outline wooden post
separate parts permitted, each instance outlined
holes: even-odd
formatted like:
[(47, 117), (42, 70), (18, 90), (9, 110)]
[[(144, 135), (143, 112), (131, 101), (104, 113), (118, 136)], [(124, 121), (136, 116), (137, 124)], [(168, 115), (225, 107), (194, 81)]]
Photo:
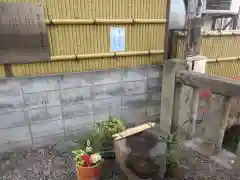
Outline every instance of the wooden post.
[(170, 59), (164, 62), (163, 76), (162, 83), (162, 89), (161, 98), (162, 102), (161, 103), (160, 124), (160, 128), (164, 131), (168, 133), (172, 132), (171, 131), (171, 125), (173, 114), (174, 95), (175, 85), (176, 73), (178, 70), (182, 70), (185, 69), (185, 62), (178, 59)]
[(229, 97), (217, 96), (212, 98), (209, 111), (206, 115), (206, 118), (204, 122), (204, 127), (205, 131), (203, 133), (203, 140), (205, 145), (207, 145), (207, 150), (209, 154), (212, 154), (220, 149), (221, 149), (223, 139), (226, 126), (227, 126), (227, 122), (229, 113), (230, 106), (229, 105)]

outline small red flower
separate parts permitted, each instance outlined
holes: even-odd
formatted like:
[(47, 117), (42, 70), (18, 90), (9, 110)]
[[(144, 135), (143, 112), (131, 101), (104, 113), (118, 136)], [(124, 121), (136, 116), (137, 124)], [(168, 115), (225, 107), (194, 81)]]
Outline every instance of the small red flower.
[(87, 154), (83, 154), (81, 157), (84, 162), (84, 164), (88, 165), (86, 166), (91, 166), (92, 162), (91, 161), (91, 157)]

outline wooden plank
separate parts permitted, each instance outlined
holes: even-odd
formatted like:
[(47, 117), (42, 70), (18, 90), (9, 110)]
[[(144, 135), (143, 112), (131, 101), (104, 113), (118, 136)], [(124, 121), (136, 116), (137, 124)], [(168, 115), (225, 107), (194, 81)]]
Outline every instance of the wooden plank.
[(185, 69), (186, 66), (184, 61), (182, 61), (178, 59), (170, 59), (164, 62), (163, 76), (162, 83), (162, 91), (161, 96), (162, 104), (161, 102), (160, 124), (160, 128), (164, 131), (168, 133), (170, 133), (173, 111), (174, 95), (175, 79), (177, 70)]
[(192, 72), (184, 70), (185, 71), (178, 71), (176, 75), (176, 80), (179, 82), (183, 83), (183, 84), (191, 87), (196, 88), (204, 89), (209, 88), (212, 92), (213, 93), (225, 96), (236, 96), (240, 95), (240, 82), (235, 81), (229, 78), (213, 76), (210, 76), (206, 74), (196, 73), (198, 72)]
[(116, 139), (114, 140), (119, 140), (135, 134), (139, 133), (143, 131), (151, 128), (155, 126), (155, 123), (148, 123), (141, 125), (131, 128), (129, 128), (124, 131), (113, 135), (112, 137)]

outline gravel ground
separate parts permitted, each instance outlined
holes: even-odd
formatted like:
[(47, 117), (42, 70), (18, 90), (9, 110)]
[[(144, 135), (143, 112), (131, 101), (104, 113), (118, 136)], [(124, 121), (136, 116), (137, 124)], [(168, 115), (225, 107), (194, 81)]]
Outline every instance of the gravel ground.
[[(58, 152), (54, 146), (48, 146), (46, 147), (17, 151), (13, 153), (4, 153), (0, 155), (0, 180), (76, 180), (73, 157), (68, 153)], [(240, 176), (215, 164), (206, 158), (188, 149), (183, 149), (182, 153), (181, 162), (187, 170), (187, 172), (184, 179), (189, 179), (187, 180), (196, 179), (236, 180), (240, 180)], [(126, 179), (116, 166), (113, 166), (110, 162), (110, 166), (108, 165), (104, 168), (102, 180), (116, 180), (120, 179), (122, 180)]]

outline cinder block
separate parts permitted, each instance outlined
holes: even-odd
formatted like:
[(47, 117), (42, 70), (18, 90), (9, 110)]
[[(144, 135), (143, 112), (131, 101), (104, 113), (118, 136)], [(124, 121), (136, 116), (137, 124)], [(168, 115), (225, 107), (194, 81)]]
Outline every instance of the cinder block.
[(106, 71), (93, 72), (89, 72), (88, 77), (91, 82), (95, 85), (102, 85), (106, 84), (117, 83), (121, 81), (123, 72), (122, 70), (104, 70)]
[(148, 67), (148, 77), (151, 78), (162, 78), (163, 66), (161, 65), (158, 65), (154, 66)]
[(151, 91), (159, 92), (160, 91), (161, 93), (162, 89), (162, 85), (161, 82), (162, 84), (162, 79), (161, 78), (158, 78), (154, 79), (148, 79), (147, 82), (147, 91), (153, 92)]
[(5, 143), (15, 142), (19, 142), (24, 141), (31, 140), (30, 132), (28, 127), (26, 126), (22, 127), (18, 127), (5, 129), (1, 129), (0, 132), (0, 144)]
[(96, 113), (106, 111), (108, 112), (109, 111), (121, 109), (121, 98), (120, 96), (118, 97), (106, 99), (102, 99), (96, 100), (94, 102), (94, 112)]
[(1, 80), (0, 81), (0, 93), (3, 97), (6, 96), (21, 96), (21, 91), (20, 80), (16, 79), (12, 79), (6, 80), (7, 79), (3, 80), (5, 79)]
[(124, 70), (123, 79), (122, 79), (124, 82), (129, 81), (134, 81), (145, 80), (147, 76), (147, 68), (137, 68), (135, 69), (126, 69)]
[(61, 90), (61, 94), (60, 99), (61, 97), (61, 103), (65, 104), (69, 104), (80, 103), (84, 100), (88, 100), (92, 98), (92, 88), (90, 87), (85, 87), (83, 88), (77, 88)]
[(71, 74), (63, 75), (60, 81), (59, 80), (60, 88), (60, 89), (73, 88), (81, 87), (92, 86), (91, 80), (89, 76), (89, 73), (77, 73), (75, 74)]
[(147, 112), (146, 108), (139, 108), (137, 109), (127, 109), (123, 110), (123, 119), (127, 125), (127, 123), (138, 123), (143, 122), (146, 118), (146, 112)]
[(161, 92), (157, 92), (159, 91), (155, 92), (148, 92), (147, 95), (147, 106), (160, 106), (161, 104)]
[(60, 96), (58, 91), (50, 91), (48, 92), (44, 92), (28, 94), (24, 94), (24, 96), (25, 104), (26, 108), (39, 108), (45, 106), (56, 106), (60, 105), (60, 100), (59, 96)]
[(121, 110), (114, 110), (116, 111), (112, 111), (110, 112), (106, 111), (104, 112), (95, 114), (94, 118), (95, 122), (99, 122), (104, 121), (109, 119), (109, 116), (113, 116), (118, 118), (122, 118), (122, 114)]
[(19, 151), (19, 149), (22, 150), (22, 149), (25, 150), (30, 147), (32, 147), (33, 143), (32, 145), (32, 140), (30, 139), (26, 140), (23, 140), (19, 142), (11, 142), (3, 144), (2, 145), (0, 141), (0, 153), (9, 152)]
[(46, 77), (41, 77), (25, 78), (21, 80), (21, 86), (23, 90), (24, 93), (33, 93), (37, 92), (50, 91), (57, 90), (59, 88), (58, 81), (61, 78), (58, 76), (47, 76), (49, 77), (44, 76)]
[(53, 145), (62, 140), (63, 138), (64, 140), (64, 133), (59, 133), (61, 134), (52, 134), (50, 135), (37, 138), (34, 138), (33, 141), (33, 146), (36, 147), (40, 147), (48, 145)]
[(151, 116), (149, 117), (153, 116), (160, 115), (160, 111), (161, 107), (160, 105), (158, 106), (148, 106), (147, 109), (147, 116)]
[(24, 105), (23, 97), (21, 96), (8, 96), (4, 94), (0, 94), (0, 112), (11, 111), (13, 111), (17, 109), (21, 109), (25, 108), (25, 103)]
[(140, 94), (145, 92), (146, 90), (146, 85), (145, 81), (135, 81), (133, 82), (128, 82), (123, 84), (123, 94), (125, 95), (136, 94)]
[(55, 134), (59, 134), (64, 132), (64, 129), (63, 120), (54, 120), (56, 121), (51, 121), (42, 123), (34, 124), (31, 125), (31, 129), (33, 138), (41, 137), (46, 136), (52, 135)]
[(136, 95), (123, 96), (122, 99), (122, 109), (131, 108), (140, 108), (145, 107), (147, 100), (146, 102), (147, 97), (146, 94), (138, 94)]
[(114, 98), (112, 97), (121, 96), (122, 92), (122, 88), (121, 84), (110, 84), (108, 85), (100, 85), (95, 87), (94, 90), (95, 99)]
[(0, 129), (11, 128), (13, 127), (24, 126), (28, 124), (27, 118), (26, 120), (24, 111), (12, 111), (14, 112), (9, 112), (1, 113), (0, 116)]
[(70, 118), (79, 117), (83, 115), (91, 114), (93, 113), (93, 109), (92, 106), (93, 106), (91, 101), (83, 101), (82, 103), (76, 104), (70, 104), (63, 106), (63, 118), (66, 119)]
[(67, 134), (72, 133), (70, 132), (80, 131), (84, 131), (86, 128), (86, 130), (93, 126), (94, 122), (93, 115), (90, 115), (86, 116), (82, 116), (77, 118), (69, 119), (65, 120), (65, 129)]
[(46, 107), (35, 109), (30, 110), (27, 112), (29, 120), (32, 122), (30, 123), (36, 123), (40, 122), (53, 120), (62, 119), (62, 115), (61, 108), (60, 106), (54, 106), (52, 107)]

